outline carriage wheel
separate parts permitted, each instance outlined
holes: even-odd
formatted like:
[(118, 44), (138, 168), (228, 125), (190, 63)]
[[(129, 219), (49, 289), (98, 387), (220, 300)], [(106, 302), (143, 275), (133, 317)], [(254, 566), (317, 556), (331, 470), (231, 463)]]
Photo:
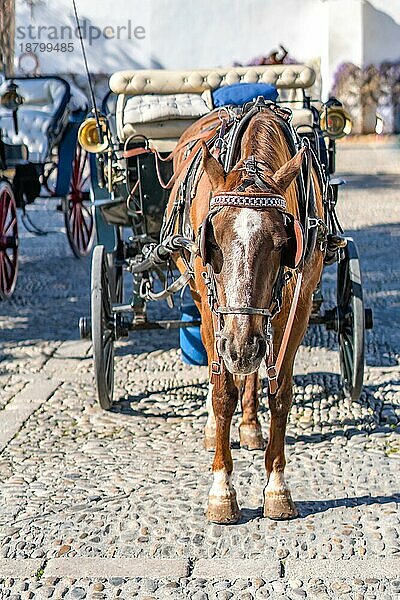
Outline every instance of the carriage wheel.
[(4, 181), (0, 181), (0, 299), (4, 300), (10, 297), (15, 288), (17, 278), (18, 262), (18, 227), (16, 205), (14, 194), (12, 188), (8, 182)]
[(108, 410), (112, 405), (114, 381), (114, 325), (111, 302), (112, 294), (107, 256), (104, 246), (96, 246), (93, 253), (92, 264), (91, 293), (91, 324), (94, 362), (97, 391), (99, 404), (103, 409)]
[(337, 290), (339, 338), (339, 353), (342, 377), (351, 399), (357, 400), (360, 396), (362, 390), (364, 370), (365, 317), (360, 266), (357, 248), (352, 238), (347, 238), (347, 245), (343, 250), (342, 258), (338, 264), (338, 286)]
[(64, 202), (64, 217), (66, 230), (69, 242), (74, 255), (78, 258), (86, 256), (91, 250), (93, 244), (94, 234), (94, 221), (91, 209), (89, 190), (90, 171), (89, 158), (88, 153), (77, 143), (72, 163), (70, 190)]

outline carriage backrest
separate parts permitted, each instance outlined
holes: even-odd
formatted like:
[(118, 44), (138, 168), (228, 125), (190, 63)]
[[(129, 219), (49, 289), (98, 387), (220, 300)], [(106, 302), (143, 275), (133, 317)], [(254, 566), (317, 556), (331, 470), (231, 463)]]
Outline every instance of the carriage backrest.
[[(276, 85), (280, 93), (285, 89), (284, 96), (294, 98), (299, 91), (308, 90), (314, 83), (316, 75), (312, 68), (303, 64), (273, 65), (172, 71), (166, 70), (153, 70), (121, 71), (113, 74), (110, 80), (110, 88), (118, 96), (116, 116), (117, 133), (120, 140), (124, 141), (134, 133), (146, 135), (161, 150), (171, 150), (183, 131), (205, 112), (212, 109), (211, 91), (223, 86), (238, 83), (268, 83)], [(160, 98), (160, 113), (155, 112), (154, 103), (149, 111), (149, 101), (136, 100), (155, 96)], [(310, 114), (302, 109), (297, 115), (301, 124), (310, 124)], [(166, 117), (165, 102), (161, 101), (163, 96), (168, 98), (167, 105), (176, 104), (176, 110)], [(202, 95), (203, 104), (195, 100)]]

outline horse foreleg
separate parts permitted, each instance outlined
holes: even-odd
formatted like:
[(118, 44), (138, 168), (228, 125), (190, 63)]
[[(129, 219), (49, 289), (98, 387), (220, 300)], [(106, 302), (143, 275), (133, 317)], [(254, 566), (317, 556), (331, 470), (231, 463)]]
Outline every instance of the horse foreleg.
[(259, 406), (258, 396), (259, 382), (258, 372), (249, 375), (245, 378), (244, 387), (241, 398), (242, 412), (242, 419), (239, 427), (240, 447), (250, 450), (263, 450), (265, 447), (265, 441), (263, 437), (260, 423), (257, 414)]
[(213, 483), (209, 493), (207, 516), (208, 520), (217, 523), (233, 523), (238, 520), (240, 513), (236, 498), (236, 494), (231, 482), (233, 464), (230, 447), (230, 431), (232, 418), (237, 404), (238, 394), (232, 375), (224, 369), (218, 387), (214, 386), (212, 390), (212, 402), (214, 411), (216, 428), (215, 443), (215, 455), (213, 463)]
[(290, 409), (292, 400), (292, 373), (293, 361), (291, 361), (290, 369), (286, 363), (284, 375), (278, 390), (275, 396), (270, 396), (269, 401), (271, 418), (270, 425), (270, 434), (265, 456), (265, 463), (267, 475), (267, 485), (264, 491), (264, 516), (274, 519), (289, 519), (297, 516), (297, 510), (292, 500), (290, 492), (284, 478), (284, 471), (286, 462), (285, 457), (285, 436), (288, 413)]

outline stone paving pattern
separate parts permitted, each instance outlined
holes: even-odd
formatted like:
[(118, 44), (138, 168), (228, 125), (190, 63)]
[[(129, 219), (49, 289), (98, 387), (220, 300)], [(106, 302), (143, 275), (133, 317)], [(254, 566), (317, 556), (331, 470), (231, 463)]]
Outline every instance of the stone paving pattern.
[[(0, 599), (61, 598), (126, 599), (191, 598), (195, 600), (217, 599), (287, 598), (400, 599), (400, 460), (399, 314), (400, 147), (352, 145), (339, 147), (338, 170), (349, 183), (341, 190), (339, 212), (347, 231), (357, 242), (362, 260), (366, 304), (374, 309), (375, 329), (367, 334), (367, 361), (365, 389), (359, 402), (350, 403), (342, 389), (335, 336), (321, 327), (310, 327), (296, 361), (294, 401), (287, 433), (287, 477), (301, 517), (290, 522), (274, 522), (261, 517), (262, 488), (266, 484), (262, 452), (248, 452), (238, 448), (238, 414), (233, 427), (234, 480), (243, 517), (235, 527), (207, 524), (204, 517), (213, 455), (202, 450), (207, 375), (205, 367), (189, 367), (180, 361), (177, 332), (140, 332), (117, 344), (115, 407), (106, 413), (96, 406), (90, 343), (78, 341), (78, 316), (88, 313), (90, 259), (78, 261), (71, 256), (53, 201), (43, 201), (32, 207), (32, 218), (52, 230), (47, 236), (37, 237), (22, 233), (19, 283), (13, 299), (0, 305), (0, 423), (11, 423), (14, 429), (0, 435)], [(325, 270), (324, 293), (328, 305), (335, 302), (335, 267)], [(269, 415), (264, 394), (261, 410), (263, 429), (267, 435)], [(164, 305), (151, 307), (153, 315), (169, 315)]]

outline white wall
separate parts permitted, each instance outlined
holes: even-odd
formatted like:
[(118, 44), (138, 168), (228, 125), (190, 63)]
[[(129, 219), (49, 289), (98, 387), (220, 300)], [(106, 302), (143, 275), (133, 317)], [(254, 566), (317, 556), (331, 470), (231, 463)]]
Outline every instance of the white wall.
[(391, 18), (400, 23), (400, 0), (369, 0), (369, 3), (378, 10), (383, 12), (390, 16)]
[[(91, 72), (109, 73), (122, 68), (145, 68), (150, 66), (151, 42), (151, 2), (140, 0), (76, 0), (79, 16), (82, 22), (86, 20), (86, 34), (85, 45)], [(79, 39), (75, 34), (76, 24), (73, 13), (72, 0), (44, 0), (34, 7), (31, 14), (30, 8), (24, 0), (16, 0), (16, 35), (15, 44), (16, 68), (18, 68), (18, 57), (29, 48), (28, 43), (34, 48), (39, 61), (39, 68), (42, 73), (84, 73), (84, 68)], [(58, 41), (59, 45), (64, 42), (73, 44), (73, 52), (63, 52), (53, 49), (42, 51), (41, 45), (50, 44), (54, 48)], [(106, 35), (102, 35), (97, 39), (89, 40), (90, 27), (96, 27), (102, 30), (106, 27), (114, 29), (114, 38), (111, 30), (107, 29)], [(146, 33), (144, 39), (135, 38), (135, 29), (138, 25), (144, 27)], [(130, 40), (127, 28), (120, 31), (120, 39), (116, 39), (117, 27), (128, 27), (130, 21)], [(69, 38), (67, 30), (61, 31), (63, 26), (73, 29), (73, 38)], [(93, 38), (99, 34), (93, 29)], [(144, 35), (140, 32), (139, 37)]]
[[(146, 31), (145, 39), (126, 39), (126, 34), (121, 33), (121, 39), (107, 39), (103, 36), (91, 44), (86, 40), (90, 69), (95, 73), (110, 73), (118, 69), (159, 67), (163, 68), (206, 67), (231, 64), (235, 61), (246, 62), (253, 57), (266, 54), (283, 42), (293, 57), (306, 62), (320, 57), (325, 94), (329, 91), (333, 74), (341, 62), (350, 61), (360, 65), (387, 60), (400, 59), (400, 0), (271, 0), (95, 0), (77, 0), (80, 17), (88, 19), (88, 24), (99, 28), (125, 26), (130, 19), (132, 27), (143, 26)], [(34, 8), (32, 18), (27, 3), (23, 0), (16, 0), (16, 16), (17, 36), (15, 47), (17, 60), (28, 41), (33, 43), (39, 40), (19, 39), (18, 27), (34, 26), (36, 38), (40, 25), (74, 25), (71, 0), (43, 0)], [(73, 38), (74, 53), (36, 52), (39, 59), (41, 72), (83, 73), (83, 63), (78, 40)], [(57, 42), (45, 38), (44, 42)]]
[(169, 68), (214, 66), (230, 64), (234, 61), (245, 62), (253, 57), (266, 54), (282, 42), (294, 57), (303, 60), (320, 56), (323, 42), (323, 32), (320, 25), (320, 17), (323, 3), (319, 0), (210, 0), (152, 0), (152, 52), (154, 57), (162, 65)]
[[(320, 56), (324, 38), (324, 29), (321, 25), (322, 0), (226, 0), (110, 0), (77, 0), (79, 16), (88, 20), (89, 24), (99, 27), (125, 25), (129, 18), (136, 25), (143, 25), (147, 32), (146, 41), (106, 40), (102, 37), (91, 46), (86, 42), (91, 69), (95, 72), (110, 72), (119, 68), (129, 68), (136, 62), (145, 67), (153, 65), (167, 68), (200, 67), (230, 64), (234, 61), (245, 62), (257, 55), (264, 55), (282, 42), (299, 61)], [(27, 4), (22, 0), (16, 0), (17, 26), (26, 26), (33, 25), (36, 38), (40, 26), (53, 25), (59, 28), (63, 25), (74, 25), (71, 0), (48, 0), (38, 4), (33, 10), (33, 18)], [(71, 69), (82, 70), (78, 40), (74, 39), (75, 52), (67, 55), (54, 52), (37, 52), (42, 71), (65, 71), (65, 55)], [(16, 56), (21, 53), (21, 43), (38, 40), (16, 39)]]
[(373, 63), (379, 63), (386, 60), (400, 60), (400, 0), (395, 1), (389, 0), (374, 0), (374, 3), (367, 2), (363, 2), (362, 8), (363, 18), (363, 38), (362, 49), (363, 51), (362, 64), (367, 65)]

